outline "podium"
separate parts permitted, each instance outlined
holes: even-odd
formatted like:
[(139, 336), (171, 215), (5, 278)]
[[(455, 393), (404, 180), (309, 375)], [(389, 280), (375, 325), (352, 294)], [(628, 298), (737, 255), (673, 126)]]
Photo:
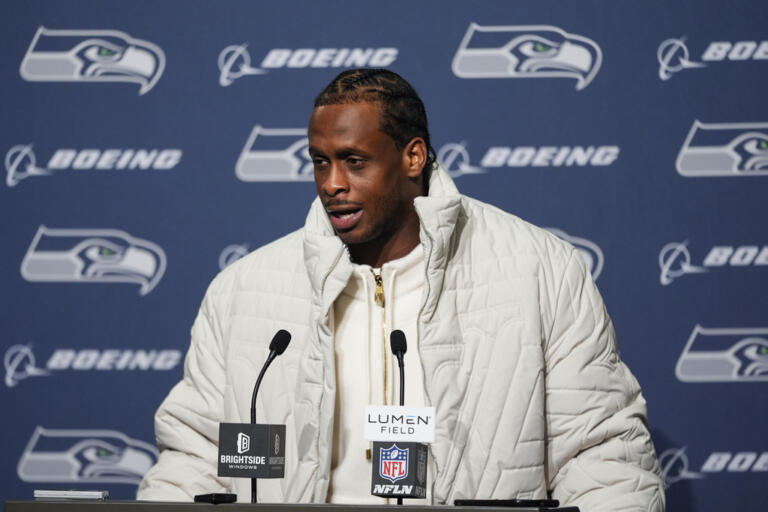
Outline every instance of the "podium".
[(520, 508), (414, 505), (348, 505), (326, 504), (252, 504), (244, 503), (222, 504), (131, 501), (108, 501), (58, 500), (45, 501), (37, 500), (35, 501), (8, 501), (5, 505), (5, 512), (174, 512), (213, 512), (212, 506), (216, 508), (216, 512), (350, 512), (354, 511), (375, 512), (392, 512), (396, 508), (404, 508), (406, 512), (554, 512), (579, 512), (578, 507), (550, 508)]

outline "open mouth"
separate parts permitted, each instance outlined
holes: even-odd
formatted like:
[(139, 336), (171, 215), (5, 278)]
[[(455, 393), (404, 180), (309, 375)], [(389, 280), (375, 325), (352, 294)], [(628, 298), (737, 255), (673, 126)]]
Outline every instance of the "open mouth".
[(349, 208), (351, 209), (338, 210), (329, 212), (329, 215), (331, 222), (335, 229), (340, 230), (348, 230), (354, 227), (357, 223), (362, 215), (362, 208)]

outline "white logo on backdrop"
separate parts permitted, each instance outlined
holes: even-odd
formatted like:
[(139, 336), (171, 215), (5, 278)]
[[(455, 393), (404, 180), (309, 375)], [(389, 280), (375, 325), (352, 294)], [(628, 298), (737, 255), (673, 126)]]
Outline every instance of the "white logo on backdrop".
[(14, 146), (7, 153), (5, 158), (6, 178), (7, 187), (14, 187), (22, 180), (29, 177), (50, 175), (57, 171), (68, 170), (133, 170), (137, 169), (170, 170), (177, 166), (182, 157), (182, 150), (178, 149), (85, 149), (81, 150), (69, 149), (57, 149), (49, 160), (47, 166), (43, 168), (37, 166), (32, 144)]
[(259, 181), (314, 181), (314, 168), (308, 152), (308, 143), (307, 130), (303, 128), (291, 129), (270, 129), (255, 125), (238, 159), (235, 170), (236, 175), (240, 180), (248, 182)]
[(263, 74), (267, 72), (262, 69), (252, 67), (250, 55), (247, 49), (247, 43), (239, 45), (232, 45), (228, 46), (221, 51), (218, 58), (218, 65), (220, 72), (219, 82), (222, 87), (226, 87), (232, 84), (235, 80), (244, 76)]
[(612, 145), (586, 146), (519, 146), (515, 147), (503, 146), (489, 146), (478, 167), (471, 164), (466, 142), (461, 144), (451, 143), (444, 144), (438, 152), (437, 159), (449, 173), (452, 177), (456, 178), (466, 174), (479, 174), (486, 173), (490, 169), (505, 167), (511, 168), (536, 167), (546, 168), (567, 167), (600, 167), (612, 165), (617, 159), (620, 153), (620, 147)]
[(32, 148), (32, 144), (26, 145), (17, 145), (13, 147), (7, 152), (4, 163), (7, 172), (6, 179), (6, 183), (8, 187), (14, 187), (23, 179), (33, 176), (42, 176), (50, 174), (50, 170), (43, 168), (37, 167), (35, 154)]
[(124, 231), (113, 229), (57, 229), (40, 226), (33, 239), (21, 263), (21, 275), (25, 280), (35, 282), (131, 283), (140, 284), (139, 294), (145, 295), (152, 291), (163, 276), (166, 266), (166, 257), (162, 248), (153, 242), (133, 237)]
[(761, 176), (768, 175), (768, 123), (704, 123), (695, 120), (676, 159), (676, 168), (679, 174), (688, 177), (742, 176)]
[(668, 243), (661, 249), (658, 260), (660, 268), (660, 283), (665, 286), (670, 284), (676, 279), (687, 274), (703, 273), (718, 267), (745, 267), (754, 266), (763, 267), (768, 266), (768, 245), (762, 247), (755, 245), (732, 246), (728, 245), (714, 246), (710, 249), (700, 266), (693, 265), (691, 256), (687, 246), (688, 241)]
[(15, 387), (19, 381), (29, 377), (40, 376), (48, 376), (49, 372), (36, 366), (36, 360), (30, 346), (22, 345), (14, 345), (9, 348), (4, 355), (5, 383), (7, 387)]
[(33, 483), (72, 483), (87, 484), (96, 483), (139, 484), (143, 475), (157, 462), (158, 452), (153, 445), (127, 436), (121, 432), (113, 430), (78, 429), (48, 429), (37, 426), (17, 465), (17, 474), (22, 481)]
[(665, 286), (671, 284), (672, 281), (681, 276), (686, 274), (707, 272), (707, 268), (692, 265), (690, 253), (687, 247), (687, 240), (681, 243), (673, 242), (665, 245), (662, 249), (659, 255), (659, 264), (661, 269), (660, 278), (660, 283)]
[(36, 359), (30, 345), (14, 345), (7, 350), (4, 357), (5, 377), (5, 383), (7, 387), (14, 387), (22, 380), (31, 377), (49, 376), (61, 371), (81, 371), (96, 370), (100, 372), (111, 371), (166, 371), (177, 367), (182, 359), (182, 353), (178, 350), (104, 349), (83, 349), (59, 348), (55, 349), (48, 359), (45, 369), (36, 367)]
[(697, 325), (691, 334), (676, 365), (675, 372), (678, 379), (685, 382), (745, 382), (768, 381), (768, 328), (705, 328)]
[(228, 266), (248, 254), (249, 250), (247, 244), (233, 244), (224, 248), (221, 253), (218, 261), (220, 270), (224, 270)]
[(657, 51), (657, 59), (659, 63), (659, 78), (665, 81), (671, 78), (672, 74), (680, 71), (686, 69), (705, 67), (703, 63), (690, 61), (688, 48), (685, 44), (685, 37), (678, 39), (668, 39), (662, 42)]
[(384, 68), (392, 64), (397, 59), (398, 49), (389, 47), (379, 48), (327, 48), (315, 49), (311, 48), (291, 49), (281, 48), (271, 49), (262, 61), (260, 67), (251, 66), (251, 56), (247, 48), (248, 43), (238, 45), (231, 45), (224, 48), (218, 55), (219, 83), (223, 88), (231, 85), (235, 80), (244, 76), (265, 74), (270, 70), (282, 68), (296, 69), (303, 68), (356, 68), (363, 67)]
[(727, 41), (711, 41), (700, 57), (699, 61), (691, 61), (690, 53), (686, 44), (686, 37), (665, 39), (660, 45), (657, 51), (657, 59), (659, 63), (658, 77), (663, 81), (669, 80), (675, 74), (686, 69), (690, 69), (708, 67), (707, 63), (726, 61), (741, 62), (753, 60), (762, 61), (768, 59), (768, 41), (756, 41), (742, 40), (734, 43)]
[(555, 228), (544, 228), (548, 231), (573, 245), (578, 251), (591, 273), (593, 280), (597, 280), (603, 268), (604, 260), (603, 252), (598, 245), (591, 241), (580, 237), (570, 235), (562, 230)]
[(666, 488), (682, 480), (695, 479), (700, 479), (705, 477), (700, 473), (694, 472), (689, 470), (689, 461), (685, 451), (687, 447), (681, 448), (674, 448), (666, 450), (659, 456), (659, 462)]
[(144, 94), (153, 88), (162, 75), (165, 65), (165, 55), (161, 48), (150, 42), (130, 37), (127, 33), (114, 30), (53, 30), (40, 26), (37, 31), (21, 63), (20, 74), (24, 80), (31, 81), (58, 82), (125, 82), (140, 84), (139, 95)]
[(453, 73), (462, 78), (567, 78), (576, 79), (576, 90), (582, 90), (593, 80), (601, 65), (602, 55), (600, 47), (591, 39), (578, 35), (568, 33), (558, 27), (549, 25), (507, 26), (482, 26), (475, 23), (471, 23), (452, 62)]
[(455, 178), (467, 174), (482, 174), (487, 171), (479, 167), (471, 165), (469, 153), (466, 148), (466, 142), (460, 143), (447, 143), (443, 145), (437, 153), (436, 158), (451, 177)]
[(688, 457), (685, 452), (687, 447), (681, 448), (672, 448), (664, 451), (659, 457), (659, 461), (664, 479), (667, 487), (684, 480), (702, 479), (709, 475), (713, 475), (724, 472), (743, 474), (747, 472), (764, 473), (768, 467), (768, 452), (747, 451), (734, 453), (729, 451), (711, 452), (700, 468), (698, 472), (691, 471)]

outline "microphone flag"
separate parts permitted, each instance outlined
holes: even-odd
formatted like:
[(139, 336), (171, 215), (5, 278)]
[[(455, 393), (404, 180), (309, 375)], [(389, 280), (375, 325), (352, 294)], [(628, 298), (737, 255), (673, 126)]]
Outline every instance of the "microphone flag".
[(221, 423), (219, 430), (218, 476), (261, 478), (284, 478), (285, 462), (285, 439), (286, 429), (285, 425), (227, 423)]

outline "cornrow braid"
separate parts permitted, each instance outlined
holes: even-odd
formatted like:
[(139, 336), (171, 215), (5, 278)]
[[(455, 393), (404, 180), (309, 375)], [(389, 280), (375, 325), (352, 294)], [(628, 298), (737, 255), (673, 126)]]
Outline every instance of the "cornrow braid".
[(325, 105), (346, 104), (365, 102), (378, 103), (380, 107), (381, 131), (392, 138), (398, 150), (403, 150), (414, 137), (420, 137), (425, 141), (427, 148), (427, 159), (423, 169), (423, 178), (425, 191), (436, 160), (435, 152), (431, 144), (425, 107), (417, 93), (409, 83), (398, 74), (385, 69), (376, 69), (363, 68), (343, 71), (315, 98), (314, 108)]

